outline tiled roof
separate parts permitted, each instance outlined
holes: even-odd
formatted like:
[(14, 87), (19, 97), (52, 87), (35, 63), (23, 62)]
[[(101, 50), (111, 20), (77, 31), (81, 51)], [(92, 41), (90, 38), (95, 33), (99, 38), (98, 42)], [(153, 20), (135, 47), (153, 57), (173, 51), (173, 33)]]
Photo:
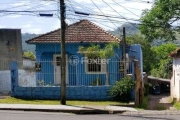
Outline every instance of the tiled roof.
[(173, 57), (177, 57), (180, 58), (180, 48), (177, 48), (177, 49), (169, 54), (169, 56)]
[[(86, 42), (101, 43), (107, 42), (116, 41), (120, 42), (121, 40), (108, 32), (107, 32), (93, 23), (87, 20), (82, 20), (78, 22), (67, 26), (66, 31), (66, 43)], [(31, 44), (42, 43), (59, 43), (60, 41), (60, 33), (61, 35), (60, 29), (58, 29), (53, 31), (52, 31), (42, 35), (36, 37), (26, 41), (26, 42)]]

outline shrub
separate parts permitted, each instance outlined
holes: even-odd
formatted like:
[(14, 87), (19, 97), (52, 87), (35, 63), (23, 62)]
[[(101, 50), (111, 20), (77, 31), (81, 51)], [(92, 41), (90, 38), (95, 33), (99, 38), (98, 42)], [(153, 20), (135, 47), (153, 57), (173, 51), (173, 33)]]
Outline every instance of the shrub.
[(114, 100), (116, 100), (124, 102), (129, 102), (131, 99), (131, 93), (133, 89), (134, 91), (135, 87), (135, 81), (130, 77), (125, 77), (119, 81), (117, 81), (115, 85), (111, 87), (109, 91), (108, 90), (108, 94), (114, 98)]
[(151, 89), (152, 85), (151, 83), (145, 83), (144, 86), (144, 95), (147, 96), (148, 96), (150, 92), (150, 87)]

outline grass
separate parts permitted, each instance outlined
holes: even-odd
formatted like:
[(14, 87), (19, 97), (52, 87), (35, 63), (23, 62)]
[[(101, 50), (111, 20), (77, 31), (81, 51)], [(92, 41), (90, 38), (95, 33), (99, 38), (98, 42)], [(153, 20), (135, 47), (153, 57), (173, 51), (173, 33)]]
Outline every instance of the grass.
[[(58, 105), (60, 104), (60, 100), (29, 100), (21, 99), (10, 97), (9, 97), (5, 99), (0, 99), (0, 104), (31, 104), (46, 105)], [(67, 103), (65, 104), (70, 105), (75, 105), (73, 106), (77, 105), (90, 106), (100, 106), (115, 105), (125, 105), (128, 103), (124, 103), (113, 101), (76, 101), (78, 100), (74, 101), (76, 100), (72, 101), (69, 100), (65, 102)]]
[(142, 99), (142, 104), (136, 107), (136, 109), (147, 109), (148, 106), (149, 96), (144, 96), (143, 101)]
[(158, 106), (157, 105), (156, 110), (166, 110), (166, 107), (162, 106)]
[(180, 102), (176, 102), (178, 101), (172, 99), (171, 97), (170, 100), (169, 100), (177, 110), (180, 110)]
[(178, 110), (180, 110), (180, 103), (176, 101), (174, 103), (173, 101), (173, 106)]

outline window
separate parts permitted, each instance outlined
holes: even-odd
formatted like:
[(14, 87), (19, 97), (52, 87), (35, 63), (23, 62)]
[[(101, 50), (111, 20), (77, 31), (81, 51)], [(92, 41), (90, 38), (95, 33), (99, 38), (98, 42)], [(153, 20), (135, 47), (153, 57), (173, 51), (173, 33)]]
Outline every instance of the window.
[(62, 57), (58, 56), (56, 58), (56, 65), (59, 66), (60, 66), (61, 62), (61, 58)]
[(86, 59), (85, 64), (86, 69), (86, 73), (91, 74), (105, 74), (106, 70), (106, 64), (104, 61), (103, 63), (101, 59)]

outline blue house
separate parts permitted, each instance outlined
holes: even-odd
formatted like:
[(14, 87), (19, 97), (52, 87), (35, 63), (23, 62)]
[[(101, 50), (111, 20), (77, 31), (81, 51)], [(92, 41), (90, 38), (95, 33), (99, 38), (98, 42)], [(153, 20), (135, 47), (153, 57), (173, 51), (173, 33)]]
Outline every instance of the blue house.
[[(109, 80), (109, 85), (113, 84), (118, 80), (120, 80), (123, 76), (123, 72), (120, 71), (120, 67), (122, 58), (122, 47), (114, 49), (115, 53), (114, 57), (108, 59), (108, 63), (106, 67), (106, 64), (100, 63), (102, 64), (97, 64), (92, 59), (91, 63), (87, 62), (87, 58), (78, 52), (79, 46), (83, 46), (87, 47), (91, 44), (98, 44), (103, 47), (107, 43), (115, 41), (119, 42), (121, 47), (121, 40), (115, 36), (112, 35), (101, 28), (95, 24), (87, 20), (82, 20), (78, 22), (67, 26), (66, 31), (66, 40), (65, 38), (66, 46), (66, 82), (67, 86), (77, 86), (81, 85), (88, 86), (96, 84), (96, 83), (100, 85), (105, 85), (106, 75), (106, 68), (108, 68)], [(42, 84), (42, 80), (44, 85), (60, 85), (61, 80), (60, 73), (61, 46), (60, 41), (60, 29), (58, 29), (39, 36), (26, 41), (29, 44), (36, 44), (36, 63), (41, 65), (41, 70), (37, 72), (37, 85)], [(129, 61), (127, 64), (128, 69), (127, 70), (128, 75), (133, 73), (132, 59), (142, 57), (139, 52), (134, 52), (130, 48), (136, 49), (141, 48), (137, 45), (127, 47), (127, 56)]]
[[(108, 100), (112, 99), (112, 96), (108, 96), (107, 93), (111, 85), (115, 84), (119, 80), (124, 76), (122, 65), (122, 47), (121, 40), (107, 32), (93, 23), (87, 20), (82, 20), (78, 22), (70, 25), (66, 27), (66, 85), (67, 83), (66, 92), (66, 98), (70, 100)], [(18, 64), (19, 63), (15, 61), (11, 63), (11, 96), (20, 98), (39, 99), (60, 99), (60, 93), (61, 76), (60, 72), (61, 60), (61, 52), (60, 35), (61, 31), (62, 30), (58, 29), (31, 39), (26, 42), (29, 44), (36, 44), (36, 66), (41, 69), (37, 69), (36, 73), (29, 71), (28, 72), (31, 76), (31, 72), (34, 76), (30, 81), (37, 84), (32, 86), (23, 86), (19, 84)], [(104, 59), (87, 59), (87, 57), (79, 52), (79, 47), (82, 46), (87, 47), (91, 44), (97, 44), (102, 47), (106, 44), (113, 41), (117, 41), (120, 45), (120, 47), (114, 49), (114, 56), (105, 60), (109, 64), (104, 64)], [(138, 59), (141, 70), (143, 72), (142, 65), (143, 67), (142, 58), (142, 51), (140, 45), (136, 44), (137, 45), (126, 45), (126, 58), (128, 62), (126, 64), (127, 70), (126, 68), (127, 74), (131, 74), (134, 79), (134, 69), (133, 60)], [(106, 78), (108, 78), (108, 84), (109, 85), (105, 84)], [(107, 72), (109, 77), (107, 77)], [(132, 94), (132, 99), (134, 96)]]

